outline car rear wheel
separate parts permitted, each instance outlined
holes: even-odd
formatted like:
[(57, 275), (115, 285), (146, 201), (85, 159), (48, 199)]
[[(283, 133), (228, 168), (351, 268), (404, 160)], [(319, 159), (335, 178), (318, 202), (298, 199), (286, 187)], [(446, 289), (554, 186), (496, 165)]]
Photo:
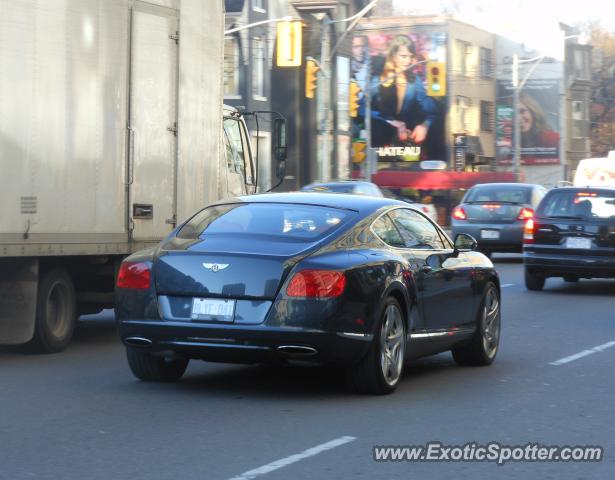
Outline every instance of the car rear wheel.
[(170, 359), (165, 357), (155, 356), (148, 352), (139, 350), (132, 347), (126, 347), (127, 357), (130, 368), (133, 374), (141, 380), (145, 381), (168, 382), (174, 382), (180, 379), (184, 373), (188, 365), (189, 359)]
[(468, 344), (452, 349), (452, 354), (455, 361), (460, 365), (486, 366), (491, 364), (495, 358), (499, 347), (500, 327), (500, 298), (497, 287), (493, 282), (489, 282), (486, 286), (477, 320), (477, 328), (471, 340)]
[(534, 273), (526, 268), (525, 271), (525, 284), (527, 289), (534, 291), (539, 291), (543, 289), (545, 282), (545, 276), (540, 276)]
[(377, 333), (366, 356), (356, 365), (347, 369), (347, 378), (349, 386), (354, 390), (361, 393), (386, 394), (393, 392), (398, 384), (403, 372), (405, 352), (406, 325), (399, 303), (393, 298), (389, 296), (381, 305)]

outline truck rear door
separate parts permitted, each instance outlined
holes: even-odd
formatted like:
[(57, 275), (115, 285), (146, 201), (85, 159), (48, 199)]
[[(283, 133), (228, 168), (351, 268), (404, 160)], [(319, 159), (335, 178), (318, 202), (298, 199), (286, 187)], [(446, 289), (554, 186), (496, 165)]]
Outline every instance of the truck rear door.
[(177, 104), (178, 48), (178, 12), (173, 9), (150, 5), (143, 2), (135, 2), (131, 17), (130, 104), (129, 127), (129, 165), (127, 174), (129, 187), (128, 216), (132, 233), (132, 241), (151, 241), (158, 240), (170, 232), (176, 220)]

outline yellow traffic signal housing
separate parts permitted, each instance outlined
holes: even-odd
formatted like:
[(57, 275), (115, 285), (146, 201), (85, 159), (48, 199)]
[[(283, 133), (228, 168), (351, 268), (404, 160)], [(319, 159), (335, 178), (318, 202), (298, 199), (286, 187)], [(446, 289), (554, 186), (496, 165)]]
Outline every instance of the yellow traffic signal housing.
[(306, 98), (314, 98), (315, 91), (317, 86), (317, 73), (320, 69), (317, 64), (314, 60), (307, 60), (306, 65), (305, 90), (305, 94)]
[(354, 141), (352, 144), (352, 163), (361, 163), (365, 160), (366, 156), (366, 142), (362, 141)]
[(290, 67), (301, 66), (302, 62), (302, 23), (299, 21), (279, 22), (277, 26), (277, 37), (276, 48), (277, 52), (276, 65), (279, 67)]
[(446, 95), (446, 64), (443, 62), (428, 62), (426, 66), (426, 88), (428, 96), (439, 97)]
[(351, 81), (349, 85), (349, 111), (351, 117), (357, 117), (359, 108), (359, 95), (362, 90), (359, 86), (356, 81)]

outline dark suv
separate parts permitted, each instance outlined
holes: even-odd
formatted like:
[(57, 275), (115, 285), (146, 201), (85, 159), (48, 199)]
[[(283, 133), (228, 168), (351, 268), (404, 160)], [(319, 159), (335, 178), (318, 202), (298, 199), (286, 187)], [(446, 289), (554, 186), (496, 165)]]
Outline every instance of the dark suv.
[(533, 219), (527, 221), (524, 234), (525, 283), (529, 290), (542, 290), (547, 277), (562, 277), (567, 281), (575, 282), (580, 278), (615, 278), (615, 188), (587, 188), (567, 187), (552, 190), (547, 194), (540, 204)]

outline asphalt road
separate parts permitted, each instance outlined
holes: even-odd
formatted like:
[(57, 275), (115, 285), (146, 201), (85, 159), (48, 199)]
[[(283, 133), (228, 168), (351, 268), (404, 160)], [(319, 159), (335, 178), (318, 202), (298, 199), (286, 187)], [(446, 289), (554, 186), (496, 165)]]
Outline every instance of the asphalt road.
[[(417, 361), (409, 367), (395, 394), (382, 397), (357, 396), (347, 392), (338, 373), (320, 369), (222, 365), (193, 362), (178, 384), (153, 384), (136, 381), (129, 371), (109, 312), (80, 323), (73, 344), (62, 354), (43, 356), (28, 354), (14, 348), (0, 348), (0, 479), (92, 479), (205, 480), (237, 478), (290, 479), (427, 479), (436, 478), (615, 479), (615, 347), (592, 348), (615, 341), (615, 281), (587, 280), (572, 285), (550, 278), (544, 292), (526, 292), (518, 257), (495, 258), (504, 285), (501, 352), (492, 367), (462, 368), (455, 365), (449, 353)], [(460, 463), (374, 462), (372, 452), (373, 445), (423, 445), (432, 440), (448, 445), (497, 442), (509, 445), (599, 445), (605, 449), (604, 459), (598, 463)], [(336, 440), (338, 445), (326, 450), (324, 444)], [(583, 357), (570, 357), (584, 351)]]

